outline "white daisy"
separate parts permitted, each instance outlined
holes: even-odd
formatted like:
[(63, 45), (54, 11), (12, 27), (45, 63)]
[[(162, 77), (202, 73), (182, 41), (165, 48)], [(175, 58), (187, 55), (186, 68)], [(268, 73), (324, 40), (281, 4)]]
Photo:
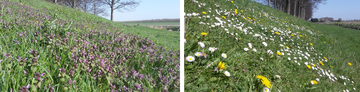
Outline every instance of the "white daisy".
[(206, 45), (202, 42), (198, 42), (198, 43), (203, 49), (205, 46)]
[(253, 51), (256, 52), (258, 51), (254, 48)]
[(248, 48), (244, 48), (245, 52), (246, 51), (250, 50)]
[(218, 48), (213, 47), (209, 47), (209, 51), (212, 52), (213, 52)]
[(230, 77), (230, 73), (227, 71), (225, 71), (224, 74), (228, 77)]
[(270, 92), (270, 89), (266, 87), (264, 87), (263, 90), (263, 92)]
[(227, 55), (224, 53), (223, 53), (220, 55), (224, 58), (227, 58)]
[(193, 62), (195, 59), (195, 57), (191, 56), (187, 56), (186, 59), (188, 62)]
[(196, 51), (195, 56), (199, 57), (203, 56), (201, 52), (197, 52)]
[(252, 48), (252, 44), (250, 43), (248, 43), (249, 48)]
[(320, 81), (319, 78), (316, 78), (316, 81)]
[(279, 79), (281, 79), (281, 76), (277, 75), (274, 75)]
[(267, 47), (267, 43), (266, 42), (262, 42), (262, 44), (266, 47)]

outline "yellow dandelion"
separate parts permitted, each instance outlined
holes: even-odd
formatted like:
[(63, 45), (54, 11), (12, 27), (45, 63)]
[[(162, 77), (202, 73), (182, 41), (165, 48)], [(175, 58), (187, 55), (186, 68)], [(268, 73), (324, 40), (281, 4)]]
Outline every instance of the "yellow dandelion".
[(250, 19), (252, 18), (248, 17), (246, 18)]
[(275, 32), (275, 34), (279, 35), (279, 32)]
[(328, 58), (324, 57), (325, 60), (328, 60), (326, 59)]
[(269, 31), (272, 32), (272, 30)]
[(331, 69), (332, 68), (334, 67), (330, 65)]
[(243, 12), (243, 10), (240, 11)]
[(282, 53), (281, 52), (277, 52), (278, 55), (282, 55)]
[(287, 46), (286, 47), (287, 49), (291, 49)]
[(290, 30), (290, 28), (287, 29)]
[(246, 20), (248, 19), (244, 18), (242, 18)]
[(21, 2), (20, 5), (23, 5)]
[(349, 61), (348, 65), (351, 66), (352, 65)]
[(322, 61), (318, 62), (322, 65), (324, 65)]
[(310, 43), (311, 46), (314, 44)]
[(291, 36), (294, 36), (292, 33)]
[(225, 19), (227, 18), (225, 16), (221, 16)]
[(204, 32), (200, 33), (204, 36), (206, 36), (208, 34)]
[(38, 21), (35, 22), (38, 23)]
[(311, 80), (311, 82), (310, 80), (311, 84), (315, 85), (313, 84), (317, 84), (319, 83), (315, 80)]
[(300, 37), (305, 37), (302, 35), (300, 35)]
[(260, 75), (258, 75), (257, 78), (260, 79), (264, 86), (269, 87), (267, 88), (271, 88), (271, 84), (269, 80), (265, 77)]
[(325, 40), (324, 43), (326, 43)]
[(221, 71), (221, 69), (226, 69), (225, 64), (226, 63), (222, 63), (221, 60), (218, 65), (218, 67)]
[(232, 0), (231, 3), (234, 3)]
[(311, 69), (311, 66), (309, 65), (306, 66), (310, 69)]
[(266, 18), (266, 15), (262, 15), (265, 16)]
[(206, 14), (206, 12), (201, 12), (204, 14)]

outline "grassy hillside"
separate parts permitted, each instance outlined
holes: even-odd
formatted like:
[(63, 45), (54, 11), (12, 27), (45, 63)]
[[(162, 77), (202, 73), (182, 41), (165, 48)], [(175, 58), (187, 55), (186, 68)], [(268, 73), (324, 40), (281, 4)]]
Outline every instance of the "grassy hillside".
[(137, 27), (125, 26), (121, 24), (107, 20), (103, 18), (66, 7), (39, 0), (21, 0), (22, 2), (15, 0), (10, 0), (10, 2), (0, 1), (0, 78), (0, 90), (9, 92), (11, 91), (30, 92), (54, 91), (59, 92), (70, 91), (92, 91), (96, 92), (111, 91), (166, 91), (179, 91), (179, 32), (172, 32), (144, 27)]
[(326, 25), (314, 24), (292, 16), (264, 5), (248, 0), (238, 0), (234, 1), (228, 0), (185, 0), (185, 24), (187, 28), (185, 37), (186, 41), (185, 46), (185, 90), (190, 91), (225, 91), (258, 92), (266, 90), (292, 92), (322, 92), (345, 91), (356, 92), (360, 86), (358, 83), (360, 79), (359, 63), (360, 57), (359, 39), (360, 31)]

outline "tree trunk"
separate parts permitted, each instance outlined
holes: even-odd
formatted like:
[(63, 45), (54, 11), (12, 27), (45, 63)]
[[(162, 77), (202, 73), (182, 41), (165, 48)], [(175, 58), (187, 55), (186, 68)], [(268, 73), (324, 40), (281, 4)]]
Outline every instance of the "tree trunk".
[(305, 8), (302, 8), (302, 19), (306, 20), (305, 19)]
[(274, 0), (274, 9), (278, 9), (277, 8), (276, 2), (277, 3), (276, 1), (278, 0)]
[(114, 6), (114, 2), (115, 4), (114, 0), (111, 0), (111, 7), (110, 5), (111, 9), (111, 21), (113, 21), (113, 16)]
[(93, 3), (94, 11), (93, 11), (95, 16), (96, 14), (97, 16), (96, 12), (97, 8), (96, 7), (96, 3)]
[(268, 4), (271, 8), (270, 4), (270, 0), (268, 0)]
[(287, 0), (287, 12), (290, 16), (290, 0)]
[(54, 3), (57, 4), (57, 0), (54, 0)]
[(296, 17), (296, 9), (297, 5), (296, 7), (297, 3), (297, 0), (295, 0), (294, 3), (294, 8), (293, 12), (295, 13), (292, 15)]
[(76, 9), (75, 8), (76, 6), (76, 2), (75, 1), (77, 0), (73, 0), (73, 4), (72, 8)]
[[(297, 12), (298, 12), (298, 14), (297, 17), (299, 17), (300, 18), (300, 14), (302, 13), (300, 12), (301, 7), (300, 6), (298, 7), (298, 11)], [(300, 5), (300, 4), (299, 4)]]

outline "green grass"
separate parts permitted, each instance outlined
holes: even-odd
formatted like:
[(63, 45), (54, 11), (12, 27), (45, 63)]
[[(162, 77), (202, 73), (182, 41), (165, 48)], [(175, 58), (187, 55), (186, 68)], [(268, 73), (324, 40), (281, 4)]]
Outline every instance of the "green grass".
[[(265, 86), (256, 76), (261, 75), (268, 79), (271, 85), (270, 90), (275, 91), (279, 90), (289, 92), (330, 92), (347, 90), (357, 92), (352, 88), (360, 88), (359, 82), (360, 78), (359, 64), (360, 56), (359, 40), (360, 31), (332, 26), (316, 24), (312, 23), (276, 10), (268, 6), (264, 5), (248, 0), (238, 0), (233, 3), (227, 0), (207, 1), (209, 0), (196, 0), (200, 3), (193, 2), (193, 0), (185, 0), (184, 5), (186, 14), (198, 13), (198, 16), (191, 16), (185, 17), (185, 22), (187, 27), (185, 37), (186, 38), (184, 57), (189, 57), (193, 56), (194, 62), (186, 62), (190, 59), (185, 59), (185, 91), (208, 91), (261, 92)], [(217, 72), (218, 64), (221, 60), (227, 68), (222, 71)], [(321, 69), (333, 74), (332, 79), (337, 78), (335, 81), (331, 81), (328, 75), (322, 73), (318, 74)], [(238, 10), (236, 16), (230, 15), (225, 15), (225, 11), (230, 13), (236, 9)], [(221, 21), (227, 21), (222, 25), (215, 26), (219, 23), (215, 17), (219, 17)], [(207, 57), (193, 55), (197, 52), (205, 53)], [(319, 78), (318, 84), (312, 85), (310, 81)], [(201, 42), (206, 45), (203, 49), (197, 42)], [(218, 48), (213, 52), (209, 51), (210, 47)], [(249, 47), (248, 43), (251, 43), (256, 52)], [(224, 71), (228, 71), (231, 76), (225, 76)], [(311, 66), (311, 70), (305, 65), (305, 61)], [(222, 11), (219, 16), (215, 9)], [(226, 58), (222, 57), (222, 53), (226, 54)], [(340, 76), (346, 77), (346, 80), (341, 79)], [(208, 33), (203, 37), (202, 32)], [(267, 53), (269, 49), (273, 54)], [(282, 76), (280, 80), (276, 75)], [(261, 35), (255, 38), (255, 34)], [(244, 51), (245, 47), (250, 51)], [(277, 51), (284, 53), (279, 55)], [(311, 56), (306, 56), (306, 52)], [(210, 18), (206, 18), (209, 14)], [(348, 63), (352, 63), (351, 67)], [(246, 29), (249, 27), (253, 29)], [(265, 42), (267, 46), (262, 43)], [(273, 42), (270, 38), (274, 39)], [(320, 64), (321, 61), (324, 65)]]
[(123, 24), (132, 25), (137, 25), (139, 23), (139, 25), (180, 25), (180, 22), (127, 22), (123, 22)]
[(106, 19), (92, 14), (86, 13), (66, 7), (39, 0), (8, 0), (11, 2), (0, 1), (0, 79), (0, 91), (11, 92), (42, 92), (46, 91), (65, 92), (85, 91), (94, 92), (123, 91), (138, 92), (143, 91), (156, 92), (163, 91), (178, 92), (180, 88), (179, 39), (179, 32), (171, 32), (164, 30), (160, 30), (137, 26), (126, 26), (122, 24), (110, 21)]

